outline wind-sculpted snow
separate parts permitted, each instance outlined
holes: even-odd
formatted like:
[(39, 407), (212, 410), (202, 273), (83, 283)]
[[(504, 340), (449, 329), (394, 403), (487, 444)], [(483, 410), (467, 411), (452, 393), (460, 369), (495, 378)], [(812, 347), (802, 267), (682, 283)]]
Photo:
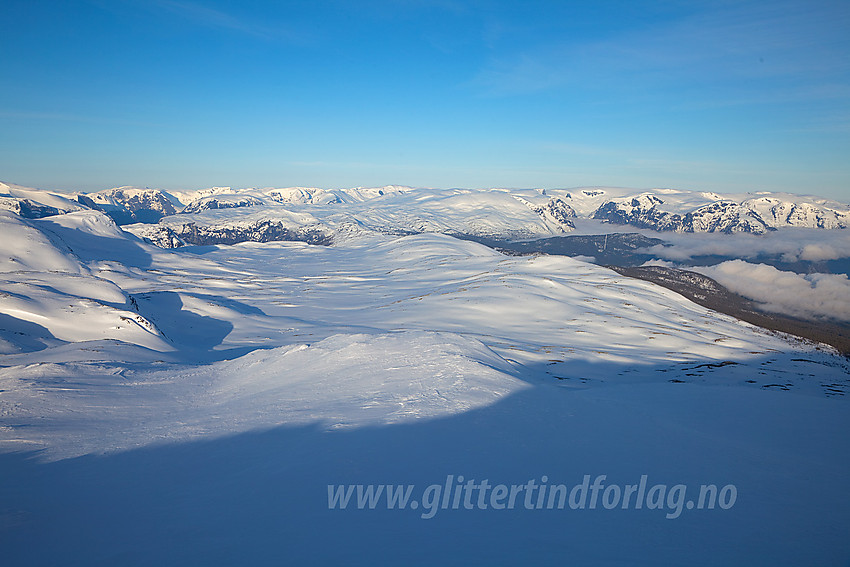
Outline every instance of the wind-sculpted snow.
[[(145, 372), (123, 371), (118, 375), (109, 367), (74, 364), (44, 364), (0, 370), (0, 384), (5, 391), (4, 402), (23, 406), (16, 419), (37, 419), (40, 414), (63, 426), (33, 428), (27, 444), (35, 443), (47, 447), (51, 459), (126, 449), (158, 442), (213, 438), (258, 428), (262, 429), (282, 425), (320, 425), (328, 429), (399, 423), (446, 416), (486, 406), (529, 385), (513, 376), (516, 368), (476, 340), (452, 333), (408, 332), (332, 335), (320, 341), (260, 350), (207, 367), (181, 368)], [(93, 422), (76, 420), (93, 402), (110, 405)], [(32, 400), (32, 386), (53, 391), (53, 396)], [(7, 435), (0, 444), (0, 448), (12, 446)]]
[(0, 342), (4, 354), (42, 350), (47, 347), (79, 342), (111, 338), (157, 350), (172, 350), (153, 324), (138, 313), (133, 300), (116, 284), (97, 275), (105, 266), (111, 251), (122, 264), (136, 261), (143, 253), (142, 244), (131, 241), (105, 214), (95, 211), (82, 211), (43, 219), (26, 221), (0, 211), (2, 234), (0, 249), (8, 260), (2, 266), (3, 275), (0, 285), (0, 311), (4, 318)]
[[(740, 370), (726, 373), (735, 382), (755, 373), (748, 365), (776, 359), (777, 353), (806, 353), (817, 365), (834, 357), (803, 343), (794, 344), (698, 306), (669, 291), (583, 262), (556, 256), (508, 257), (482, 245), (437, 234), (352, 237), (332, 247), (298, 242), (247, 243), (203, 249), (201, 254), (157, 249), (125, 233), (100, 211), (86, 211), (40, 220), (4, 224), (16, 234), (26, 222), (22, 245), (45, 259), (4, 276), (0, 309), (13, 324), (4, 338), (5, 395), (21, 408), (29, 407), (33, 388), (56, 392), (39, 398), (38, 409), (56, 415), (57, 430), (7, 430), (7, 443), (44, 445), (64, 455), (69, 451), (112, 450), (168, 437), (174, 440), (291, 422), (294, 418), (340, 424), (383, 423), (474, 408), (517, 389), (516, 377), (564, 383), (575, 387), (623, 381), (665, 381), (704, 361), (736, 361)], [(122, 391), (146, 409), (141, 414), (121, 409), (125, 425), (99, 423), (90, 435), (65, 431), (62, 417), (77, 413), (74, 398), (50, 385), (81, 373), (108, 377), (118, 372)], [(129, 431), (133, 419), (148, 424), (144, 431), (100, 445), (103, 431)], [(106, 390), (85, 387), (85, 403), (112, 394), (120, 382), (108, 383)], [(821, 383), (794, 383), (802, 391), (821, 396)], [(213, 363), (183, 371), (180, 365), (199, 362)], [(167, 366), (156, 374), (140, 362)], [(837, 365), (831, 384), (845, 372)], [(221, 391), (233, 392), (233, 399), (214, 394)], [(172, 427), (177, 415), (186, 426)]]
[[(261, 563), (328, 564), (402, 562), (437, 564), (563, 564), (565, 556), (586, 564), (677, 564), (685, 553), (707, 564), (734, 564), (755, 556), (772, 564), (830, 564), (849, 547), (841, 527), (850, 521), (846, 508), (821, 504), (846, 500), (847, 427), (848, 362), (827, 347), (760, 329), (696, 305), (676, 293), (589, 263), (560, 256), (507, 256), (475, 242), (435, 233), (392, 236), (418, 222), (435, 230), (528, 228), (553, 231), (571, 216), (550, 219), (552, 197), (493, 192), (484, 202), (468, 191), (433, 195), (391, 192), (356, 202), (286, 204), (271, 217), (256, 216), (266, 205), (169, 216), (156, 225), (133, 225), (132, 231), (192, 224), (222, 238), (232, 229), (247, 233), (264, 220), (294, 232), (309, 226), (335, 237), (331, 246), (275, 241), (162, 249), (124, 231), (100, 210), (85, 210), (33, 220), (0, 210), (0, 523), (4, 564), (152, 565)], [(434, 519), (423, 520), (422, 490), (445, 484), (447, 477), (528, 488), (528, 479), (573, 487), (587, 474), (613, 485), (683, 483), (694, 499), (701, 484), (737, 487), (738, 501), (731, 509), (693, 510), (682, 502), (680, 519), (671, 521), (669, 500), (630, 509), (604, 507), (602, 490), (596, 509), (538, 509), (519, 496), (513, 509), (441, 508)], [(328, 485), (412, 485), (419, 509), (384, 506), (330, 509)], [(628, 236), (588, 240), (591, 246), (650, 245), (656, 240)]]
[(68, 252), (67, 246), (61, 242), (54, 242), (49, 235), (38, 228), (38, 224), (7, 211), (0, 210), (0, 236), (0, 271), (5, 272), (53, 271), (62, 272), (80, 273), (84, 270), (79, 262)]
[(20, 351), (37, 350), (66, 343), (76, 343), (111, 338), (159, 351), (173, 350), (152, 323), (136, 312), (130, 299), (113, 283), (96, 277), (56, 273), (30, 273), (21, 279), (8, 275), (0, 279), (0, 311), (6, 317), (3, 334), (0, 338), (0, 346), (4, 341), (14, 343), (15, 335), (30, 334), (26, 329), (38, 327), (39, 332), (31, 348), (20, 348), (11, 343), (3, 348), (3, 354), (14, 354)]

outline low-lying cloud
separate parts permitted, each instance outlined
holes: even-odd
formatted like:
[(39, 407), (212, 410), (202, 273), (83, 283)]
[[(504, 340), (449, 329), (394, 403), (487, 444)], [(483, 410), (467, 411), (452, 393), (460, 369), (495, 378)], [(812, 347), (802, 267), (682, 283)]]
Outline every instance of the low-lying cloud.
[(666, 260), (685, 262), (697, 256), (725, 256), (734, 258), (753, 259), (766, 256), (778, 257), (785, 262), (807, 261), (814, 262), (833, 260), (850, 257), (850, 230), (834, 230), (791, 228), (786, 228), (764, 235), (699, 233), (695, 234), (668, 234), (654, 235), (666, 239), (668, 246), (659, 245), (649, 248), (648, 252)]
[(767, 264), (754, 264), (741, 260), (730, 260), (714, 266), (688, 268), (713, 278), (729, 289), (743, 296), (758, 302), (763, 309), (799, 317), (812, 318), (830, 318), (850, 322), (850, 281), (846, 274), (825, 274), (817, 273), (804, 275), (779, 270)]
[[(807, 261), (818, 261), (838, 259), (846, 255), (848, 253), (840, 251), (834, 246), (827, 244), (822, 244), (816, 243), (803, 246), (796, 258), (792, 258), (790, 261), (797, 259)], [(787, 259), (788, 254), (784, 254), (783, 259)]]

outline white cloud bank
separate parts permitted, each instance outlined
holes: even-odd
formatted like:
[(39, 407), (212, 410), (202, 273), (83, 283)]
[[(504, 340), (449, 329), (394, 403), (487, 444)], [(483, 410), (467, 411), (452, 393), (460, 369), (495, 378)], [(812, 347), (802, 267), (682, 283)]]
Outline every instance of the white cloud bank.
[(673, 246), (655, 246), (648, 249), (649, 252), (667, 260), (678, 261), (687, 261), (696, 256), (714, 255), (753, 259), (761, 255), (778, 256), (785, 262), (806, 261), (816, 262), (850, 257), (850, 230), (826, 230), (820, 229), (786, 228), (764, 235), (730, 234), (673, 234), (653, 235), (664, 239)]
[(780, 270), (765, 264), (754, 264), (739, 260), (731, 260), (714, 266), (688, 268), (713, 278), (732, 291), (758, 302), (767, 310), (801, 317), (832, 318), (850, 322), (850, 282), (846, 274), (824, 274), (818, 273), (803, 275)]

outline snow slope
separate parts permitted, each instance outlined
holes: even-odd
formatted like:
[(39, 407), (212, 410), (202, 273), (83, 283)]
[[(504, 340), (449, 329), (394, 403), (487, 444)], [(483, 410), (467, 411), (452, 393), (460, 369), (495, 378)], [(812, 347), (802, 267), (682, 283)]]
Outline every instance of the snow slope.
[(722, 196), (712, 193), (659, 189), (641, 192), (614, 188), (581, 188), (572, 190), (468, 189), (435, 190), (392, 187), (327, 191), (307, 188), (237, 190), (224, 188), (198, 193), (181, 212), (192, 215), (166, 217), (156, 226), (132, 226), (127, 229), (163, 246), (218, 243), (214, 235), (208, 242), (203, 234), (225, 228), (232, 231), (237, 241), (266, 241), (253, 236), (258, 225), (274, 223), (287, 231), (279, 240), (301, 239), (297, 231), (320, 233), (328, 241), (355, 233), (372, 232), (399, 234), (434, 232), (469, 235), (486, 238), (515, 239), (537, 238), (568, 233), (576, 228), (575, 218), (594, 219), (596, 233), (612, 230), (612, 225), (680, 233), (739, 233), (760, 235), (781, 228), (843, 229), (850, 225), (850, 206), (822, 199), (781, 194), (747, 194)]
[[(156, 226), (131, 225), (128, 230), (155, 243), (169, 247), (172, 243), (197, 245), (221, 243), (220, 231), (228, 230), (228, 243), (244, 241), (295, 240), (328, 240), (366, 233), (405, 234), (428, 232), (476, 235), (486, 237), (531, 237), (564, 233), (573, 230), (575, 213), (563, 200), (546, 196), (536, 191), (413, 190), (408, 188), (386, 187), (374, 190), (356, 189), (332, 193), (306, 189), (250, 191), (219, 193), (194, 199), (177, 215), (163, 218)], [(269, 226), (275, 227), (276, 236), (262, 236)]]
[[(97, 361), (120, 365), (128, 347), (147, 354), (148, 359), (181, 363), (212, 362), (214, 366), (254, 350), (286, 348), (329, 340), (335, 336), (387, 335), (402, 332), (443, 333), (447, 350), (492, 352), (487, 364), (508, 374), (519, 372), (574, 386), (680, 378), (698, 364), (734, 362), (735, 368), (725, 368), (724, 379), (747, 386), (744, 377), (755, 371), (767, 377), (752, 382), (754, 388), (777, 382), (789, 388), (784, 369), (781, 380), (765, 369), (784, 364), (796, 372), (815, 367), (822, 375), (820, 381), (791, 380), (793, 388), (823, 396), (827, 385), (844, 379), (842, 367), (831, 362), (831, 355), (813, 353), (811, 362), (789, 362), (783, 353), (811, 352), (812, 346), (791, 343), (733, 319), (701, 308), (672, 292), (641, 281), (626, 279), (604, 268), (563, 257), (507, 257), (481, 245), (435, 234), (396, 238), (371, 236), (351, 239), (344, 245), (327, 247), (296, 243), (243, 244), (200, 249), (201, 254), (168, 252), (146, 244), (121, 231), (107, 216), (94, 210), (27, 222), (32, 233), (43, 237), (36, 252), (53, 263), (6, 273), (2, 312), (18, 321), (42, 326), (45, 340), (35, 352), (7, 347), (10, 377), (26, 366), (46, 361), (79, 360), (90, 342), (99, 340)], [(31, 441), (66, 456), (81, 449), (62, 444), (52, 432), (43, 437), (13, 439), (13, 445)], [(104, 340), (121, 341), (115, 353)], [(280, 424), (278, 417), (270, 416), (268, 426)], [(179, 428), (172, 428), (171, 437), (182, 438)], [(446, 350), (434, 362), (443, 365)], [(101, 450), (123, 447), (106, 443)], [(91, 429), (96, 447), (99, 432)], [(289, 360), (306, 354), (288, 354)]]
[[(463, 190), (438, 195), (399, 191), (347, 203), (349, 213), (309, 202), (289, 214), (310, 215), (345, 235), (332, 246), (279, 242), (160, 249), (123, 231), (98, 210), (32, 220), (0, 214), (3, 264), (0, 310), (4, 322), (0, 376), (0, 545), (9, 564), (277, 564), (283, 558), (295, 564), (443, 564), (496, 563), (563, 564), (565, 558), (586, 564), (832, 564), (850, 558), (844, 527), (850, 522), (850, 493), (844, 481), (850, 457), (846, 392), (850, 385), (847, 362), (825, 347), (775, 335), (695, 305), (675, 293), (578, 260), (545, 256), (507, 257), (484, 246), (439, 234), (390, 235), (357, 227), (368, 217), (380, 228), (409, 226), (417, 200), (416, 218), (445, 230), (523, 226), (551, 230), (547, 220), (513, 193), (494, 191), (483, 201)], [(606, 475), (609, 483), (633, 483), (646, 474), (654, 483), (736, 485), (739, 500), (731, 510), (687, 510), (675, 521), (665, 517), (668, 509), (560, 510), (445, 510), (429, 521), (413, 510), (328, 510), (327, 484), (390, 483), (425, 487), (453, 475), (511, 484), (534, 479), (577, 484), (585, 474)], [(251, 220), (255, 206), (164, 218), (211, 218), (225, 213)], [(524, 200), (541, 207), (553, 197), (540, 194)]]
[(782, 194), (769, 194), (758, 197), (747, 195), (721, 197), (713, 194), (684, 192), (667, 190), (663, 192), (646, 192), (636, 195), (606, 201), (594, 211), (593, 218), (617, 224), (624, 224), (661, 231), (688, 232), (715, 232), (760, 234), (783, 227), (801, 227), (827, 229), (842, 229), (850, 226), (850, 209), (845, 205), (819, 198)]
[(51, 192), (0, 182), (0, 209), (10, 210), (25, 218), (38, 218), (85, 209), (86, 207), (67, 197)]
[[(234, 189), (230, 187), (216, 187), (195, 191), (166, 191), (123, 187), (77, 196), (75, 201), (46, 192), (1, 184), (0, 206), (34, 219), (87, 207), (104, 211), (135, 234), (163, 247), (274, 240), (303, 240), (314, 243), (370, 232), (396, 235), (426, 232), (469, 235), (484, 238), (515, 239), (539, 238), (567, 233), (576, 229), (576, 219), (593, 220), (596, 233), (615, 230), (620, 226), (676, 233), (739, 233), (759, 235), (782, 228), (843, 229), (850, 225), (850, 206), (814, 196), (762, 192), (731, 195), (670, 189), (640, 190), (604, 187), (565, 189), (432, 189), (395, 186), (327, 190), (307, 187)], [(227, 230), (226, 240), (219, 234)]]
[(163, 191), (152, 189), (143, 189), (126, 186), (79, 196), (78, 200), (109, 214), (118, 224), (129, 224), (139, 222), (153, 223), (157, 221), (164, 216), (175, 214), (180, 203), (175, 197)]

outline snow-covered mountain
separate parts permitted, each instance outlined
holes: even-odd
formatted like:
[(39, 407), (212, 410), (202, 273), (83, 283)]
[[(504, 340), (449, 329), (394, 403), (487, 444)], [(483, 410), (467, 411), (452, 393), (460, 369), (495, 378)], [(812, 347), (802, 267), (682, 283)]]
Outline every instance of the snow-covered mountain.
[[(5, 392), (26, 405), (32, 382), (16, 383), (17, 372), (49, 361), (52, 365), (88, 360), (127, 370), (127, 360), (176, 365), (202, 361), (213, 364), (209, 376), (228, 376), (226, 383), (187, 380), (191, 387), (238, 393), (280, 387), (241, 377), (260, 358), (272, 369), (283, 363), (309, 368), (349, 350), (355, 363), (391, 343), (400, 349), (430, 349), (433, 358), (410, 359), (407, 373), (429, 374), (416, 367), (426, 363), (432, 372), (456, 372), (454, 357), (479, 361), (503, 375), (486, 388), (519, 388), (515, 375), (574, 385), (688, 379), (694, 364), (733, 361), (740, 368), (723, 379), (736, 383), (759, 367), (761, 385), (781, 380), (811, 395), (823, 395), (823, 383), (844, 384), (845, 371), (828, 349), (772, 335), (692, 303), (677, 294), (592, 264), (556, 256), (507, 257), (485, 246), (439, 234), (383, 235), (376, 232), (353, 234), (331, 246), (315, 246), (302, 242), (252, 242), (203, 250), (203, 254), (159, 249), (127, 233), (101, 211), (85, 210), (39, 219), (25, 219), (6, 211), (0, 217), (2, 268), (0, 307), (4, 322), (0, 365), (7, 367)], [(96, 429), (89, 435), (75, 429), (25, 438), (7, 430), (6, 444), (42, 443), (61, 456), (96, 449), (103, 441)], [(374, 417), (380, 422), (441, 415), (443, 405), (428, 388), (396, 414), (391, 402)], [(305, 402), (312, 417), (364, 424), (356, 411), (321, 409), (328, 401), (320, 396)], [(146, 429), (129, 436), (123, 425), (108, 450), (151, 441), (159, 428), (150, 420)], [(269, 409), (250, 418), (240, 403), (232, 418), (254, 427), (290, 419)], [(818, 366), (821, 378), (813, 384), (787, 376), (787, 364), (809, 366), (833, 363), (833, 371)], [(364, 376), (362, 385), (351, 384), (333, 404), (367, 394), (377, 387)], [(479, 385), (448, 402), (454, 409), (479, 405)], [(506, 200), (536, 216), (527, 204), (504, 192), (493, 192), (497, 205)], [(57, 398), (51, 412), (77, 411), (66, 397)], [(175, 438), (192, 437), (194, 428), (169, 433)], [(145, 381), (148, 371), (138, 367), (136, 380)], [(465, 381), (481, 370), (473, 363)], [(266, 354), (245, 355), (257, 349), (273, 349)], [(83, 364), (79, 372), (101, 372)], [(246, 355), (242, 362), (217, 363)], [(273, 395), (295, 395), (286, 388)], [(789, 363), (791, 357), (815, 361)]]
[(800, 227), (834, 229), (842, 229), (850, 226), (850, 209), (846, 206), (820, 199), (810, 200), (799, 200), (785, 199), (769, 196), (764, 196), (745, 200), (740, 206), (751, 211), (769, 227), (778, 228), (787, 226)]
[(217, 244), (246, 241), (299, 240), (315, 243), (323, 243), (357, 234), (375, 233), (400, 235), (431, 232), (505, 238), (528, 238), (566, 233), (574, 228), (575, 211), (562, 199), (531, 190), (525, 191), (494, 190), (490, 191), (412, 189), (393, 186), (375, 189), (356, 189), (332, 192), (299, 188), (287, 189), (247, 190), (203, 196), (190, 201), (180, 214), (162, 218), (157, 225), (132, 225), (126, 229), (161, 246)]
[[(667, 232), (690, 233), (704, 232), (762, 234), (779, 228), (794, 227), (833, 229), (846, 228), (850, 222), (850, 206), (823, 199), (782, 194), (722, 196), (713, 193), (663, 190), (637, 192), (613, 188), (590, 188), (571, 190), (519, 190), (515, 189), (467, 190), (462, 189), (440, 190), (389, 186), (371, 189), (328, 190), (305, 188), (236, 190), (224, 188), (194, 196), (181, 213), (192, 214), (191, 219), (164, 218), (157, 228), (133, 227), (129, 229), (153, 242), (203, 244), (203, 233), (228, 231), (231, 239), (266, 241), (260, 226), (275, 226), (282, 239), (297, 238), (300, 232), (309, 233), (312, 240), (320, 232), (328, 238), (366, 231), (394, 234), (433, 232), (502, 239), (522, 239), (546, 237), (567, 233), (575, 229), (575, 219), (591, 219), (604, 223)], [(220, 242), (213, 236), (209, 243)]]
[(592, 218), (613, 223), (653, 229), (658, 231), (743, 233), (758, 234), (784, 227), (828, 228), (846, 228), (850, 223), (850, 207), (820, 199), (808, 199), (796, 197), (792, 200), (769, 196), (732, 200), (704, 194), (710, 202), (695, 206), (677, 195), (667, 193), (660, 195), (645, 192), (635, 196), (609, 200), (600, 205), (593, 214)]
[(249, 195), (229, 194), (222, 194), (211, 196), (201, 197), (191, 201), (179, 213), (186, 214), (198, 213), (207, 210), (226, 209), (233, 208), (257, 206), (262, 205), (265, 201)]
[(0, 208), (11, 211), (23, 218), (35, 219), (84, 209), (88, 207), (65, 196), (56, 193), (0, 182)]
[(175, 198), (160, 190), (129, 187), (120, 187), (108, 190), (77, 196), (78, 200), (92, 208), (96, 208), (108, 214), (119, 224), (144, 223), (154, 223), (163, 217), (177, 213), (175, 203), (180, 204)]
[(136, 246), (109, 217), (98, 211), (86, 210), (35, 220), (24, 219), (5, 211), (0, 211), (0, 247), (2, 279), (0, 303), (3, 325), (0, 334), (0, 353), (5, 354), (42, 350), (74, 342), (107, 339), (126, 341), (148, 348), (165, 348), (166, 344), (154, 325), (135, 310), (135, 301), (118, 285), (98, 275), (98, 270), (118, 259), (125, 261), (128, 255), (136, 254)]
[[(568, 238), (571, 226), (607, 224), (589, 217), (607, 201), (629, 197), (615, 190), (517, 191), (420, 190), (396, 188), (334, 192), (301, 188), (181, 194), (175, 211), (190, 203), (260, 201), (252, 206), (200, 210), (121, 228), (108, 214), (53, 195), (10, 193), (61, 213), (34, 219), (0, 210), (0, 533), (4, 565), (224, 564), (243, 563), (344, 564), (389, 561), (419, 564), (562, 564), (565, 557), (583, 564), (734, 564), (755, 557), (767, 564), (838, 564), (850, 551), (842, 526), (850, 524), (847, 482), (850, 370), (846, 359), (824, 345), (765, 330), (690, 302), (680, 294), (590, 263), (556, 255), (509, 256), (448, 233), (525, 237), (544, 234)], [(413, 496), (406, 506), (355, 496), (345, 511), (329, 505), (334, 485), (408, 486)], [(480, 506), (462, 493), (469, 482), (509, 487), (517, 494), (513, 506)], [(658, 194), (675, 215), (707, 204), (703, 195)], [(654, 237), (588, 238), (588, 250), (654, 244)], [(696, 504), (703, 487), (738, 496), (710, 509)], [(779, 231), (753, 236), (677, 234), (683, 239), (772, 239)], [(580, 506), (568, 500), (592, 482), (605, 484)], [(134, 235), (146, 231), (173, 239), (156, 246)], [(316, 237), (333, 239), (330, 247), (283, 240)], [(457, 497), (430, 500), (425, 496), (446, 485)], [(547, 504), (562, 485), (565, 506)]]
[(690, 232), (714, 232), (762, 234), (771, 229), (756, 215), (751, 211), (734, 202), (728, 201), (711, 202), (683, 215), (663, 210), (659, 207), (666, 202), (653, 194), (645, 194), (629, 199), (608, 201), (597, 209), (593, 216), (594, 219), (603, 220), (615, 224), (631, 225), (640, 228), (647, 228), (659, 231)]
[(77, 194), (74, 200), (59, 195), (3, 184), (0, 188), (0, 205), (30, 219), (74, 211), (86, 207), (104, 211), (129, 231), (164, 247), (242, 242), (246, 241), (299, 240), (324, 243), (355, 234), (375, 232), (395, 235), (433, 232), (496, 239), (525, 239), (555, 236), (573, 231), (577, 220), (598, 221), (597, 234), (614, 225), (678, 233), (728, 233), (763, 234), (779, 228), (843, 229), (850, 225), (850, 206), (825, 199), (786, 194), (751, 194), (731, 195), (663, 189), (643, 191), (607, 187), (539, 190), (503, 189), (476, 190), (460, 189), (442, 190), (393, 186), (331, 190), (304, 187), (249, 189), (217, 187), (195, 191), (169, 191), (123, 187), (87, 194)]

